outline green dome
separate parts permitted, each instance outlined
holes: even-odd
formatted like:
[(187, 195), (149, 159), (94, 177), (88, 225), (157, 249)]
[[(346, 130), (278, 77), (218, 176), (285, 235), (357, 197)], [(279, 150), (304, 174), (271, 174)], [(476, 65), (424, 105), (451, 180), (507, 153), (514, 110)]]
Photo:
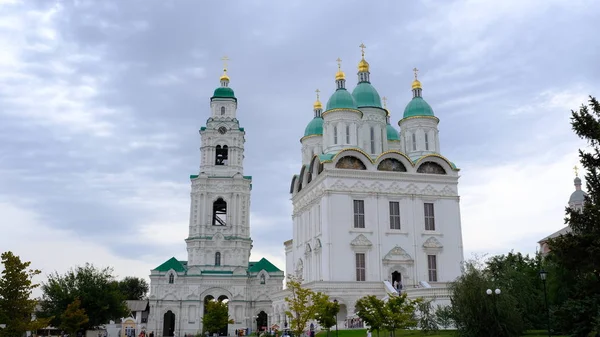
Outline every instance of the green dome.
[(358, 107), (375, 107), (382, 108), (380, 96), (374, 87), (368, 82), (360, 82), (355, 88), (352, 93)]
[(217, 87), (219, 88), (215, 89), (213, 96), (212, 95), (211, 99), (218, 98), (231, 98), (236, 99), (234, 92), (231, 88), (227, 87)]
[(352, 95), (344, 88), (341, 88), (336, 90), (332, 96), (329, 99), (326, 106), (326, 110), (339, 109), (357, 109), (356, 103)]
[(314, 119), (310, 121), (305, 130), (304, 136), (317, 135), (322, 135), (323, 133), (323, 119), (320, 117), (315, 117)]
[(414, 97), (407, 105), (404, 111), (403, 118), (413, 117), (418, 116), (434, 116), (433, 110), (427, 102), (421, 97)]
[(398, 141), (400, 140), (398, 131), (391, 125), (389, 124), (388, 123), (386, 127), (387, 131), (387, 140), (390, 141)]

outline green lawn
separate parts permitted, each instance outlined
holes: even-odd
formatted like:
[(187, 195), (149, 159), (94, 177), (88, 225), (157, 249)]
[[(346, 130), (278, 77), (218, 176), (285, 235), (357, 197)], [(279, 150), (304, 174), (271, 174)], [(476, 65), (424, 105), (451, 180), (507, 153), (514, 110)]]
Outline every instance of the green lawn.
[[(403, 330), (401, 331), (397, 331), (396, 335), (397, 337), (404, 336), (417, 336), (440, 337), (457, 336), (456, 330), (441, 330), (434, 334), (424, 334), (420, 331), (414, 331), (416, 330), (408, 331)], [(366, 329), (356, 329), (352, 330), (338, 330), (338, 337), (366, 337), (367, 335)], [(543, 330), (539, 331), (529, 331), (522, 336), (533, 337), (547, 337), (547, 333)], [(322, 331), (317, 334), (317, 337), (326, 337), (327, 333), (326, 331)], [(379, 333), (379, 337), (389, 337), (388, 333), (383, 331)], [(330, 337), (336, 337), (336, 332), (334, 328), (330, 333)], [(378, 337), (377, 333), (373, 332), (371, 337)], [(553, 336), (556, 337), (562, 337), (560, 336)]]

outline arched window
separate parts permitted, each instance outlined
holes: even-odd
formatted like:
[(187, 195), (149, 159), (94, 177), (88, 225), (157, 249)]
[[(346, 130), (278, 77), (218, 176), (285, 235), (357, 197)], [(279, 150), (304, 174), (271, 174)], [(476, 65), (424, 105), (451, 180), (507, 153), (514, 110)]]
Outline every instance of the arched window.
[(416, 133), (412, 133), (412, 150), (415, 151), (416, 151)]
[(350, 144), (350, 126), (348, 125), (346, 125), (346, 144)]
[(173, 284), (174, 282), (174, 275), (171, 273), (169, 276), (169, 284)]
[(265, 284), (266, 282), (265, 276), (263, 273), (260, 278), (260, 284)]
[(226, 110), (224, 106), (223, 105), (220, 109), (221, 115), (225, 115), (225, 112)]
[(228, 146), (226, 145), (221, 146), (217, 144), (215, 154), (216, 154), (215, 165), (227, 165), (228, 157)]
[(227, 222), (227, 204), (222, 198), (218, 198), (213, 204), (213, 226), (226, 226)]
[(334, 126), (333, 132), (334, 134), (333, 133), (334, 140), (334, 144), (337, 144), (338, 142), (338, 133), (337, 135), (338, 131), (337, 126)]
[(215, 255), (215, 266), (220, 266), (221, 264), (221, 254), (220, 252), (216, 252)]
[(375, 153), (375, 134), (374, 127), (371, 127), (370, 130), (370, 147), (371, 153)]
[(424, 134), (425, 144), (425, 150), (429, 150), (429, 140), (428, 133), (426, 133)]

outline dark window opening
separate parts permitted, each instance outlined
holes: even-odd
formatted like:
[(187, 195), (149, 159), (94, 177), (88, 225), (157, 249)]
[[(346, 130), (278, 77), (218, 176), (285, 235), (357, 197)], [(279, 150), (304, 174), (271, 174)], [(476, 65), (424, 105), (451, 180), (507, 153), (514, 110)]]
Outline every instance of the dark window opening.
[(218, 198), (213, 204), (213, 226), (226, 226), (227, 222), (227, 204), (222, 198)]
[(221, 254), (220, 252), (216, 252), (215, 257), (215, 266), (220, 266), (221, 264)]
[(169, 284), (173, 284), (174, 282), (174, 276), (175, 275), (171, 274), (169, 276)]
[(225, 113), (225, 107), (222, 106), (220, 110), (221, 110), (221, 115), (224, 115)]
[(227, 165), (228, 157), (228, 146), (226, 145), (222, 146), (218, 145), (216, 147), (216, 158), (215, 165)]

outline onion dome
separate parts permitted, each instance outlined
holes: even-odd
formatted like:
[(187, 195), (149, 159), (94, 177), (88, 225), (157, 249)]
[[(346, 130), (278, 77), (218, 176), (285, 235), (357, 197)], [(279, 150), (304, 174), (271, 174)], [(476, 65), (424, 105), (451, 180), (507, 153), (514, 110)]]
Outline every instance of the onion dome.
[(345, 74), (341, 70), (341, 59), (337, 58), (338, 66), (338, 70), (335, 77), (337, 89), (336, 90), (329, 99), (326, 105), (326, 111), (336, 109), (357, 109), (357, 105), (352, 95), (346, 90), (345, 85)]
[(387, 100), (385, 96), (382, 98), (384, 107), (383, 108), (386, 112), (386, 128), (387, 140), (390, 141), (400, 141), (399, 134), (399, 133), (390, 123), (391, 116), (390, 112), (387, 108), (387, 103), (386, 105)]
[[(225, 63), (223, 70), (223, 74), (220, 78), (221, 87), (216, 88), (211, 99), (220, 98), (236, 99), (233, 89), (230, 88), (229, 85), (230, 78), (227, 74), (227, 67)], [(224, 57), (221, 59), (225, 62), (230, 59), (226, 58), (228, 57)]]
[(403, 118), (413, 117), (430, 116), (434, 116), (433, 110), (429, 104), (422, 98), (422, 89), (420, 81), (417, 79), (417, 75), (418, 69), (414, 68), (415, 78), (412, 84), (413, 98), (406, 107), (404, 111)]
[(322, 111), (322, 103), (320, 102), (319, 95), (320, 92), (318, 88), (315, 92), (316, 92), (316, 100), (314, 104), (313, 103), (314, 116), (313, 120), (311, 120), (305, 129), (304, 137), (308, 136), (319, 135), (323, 135), (323, 118), (321, 117)]
[(304, 136), (318, 135), (322, 135), (323, 133), (323, 118), (321, 117), (314, 117), (309, 123), (306, 127), (305, 129)]

